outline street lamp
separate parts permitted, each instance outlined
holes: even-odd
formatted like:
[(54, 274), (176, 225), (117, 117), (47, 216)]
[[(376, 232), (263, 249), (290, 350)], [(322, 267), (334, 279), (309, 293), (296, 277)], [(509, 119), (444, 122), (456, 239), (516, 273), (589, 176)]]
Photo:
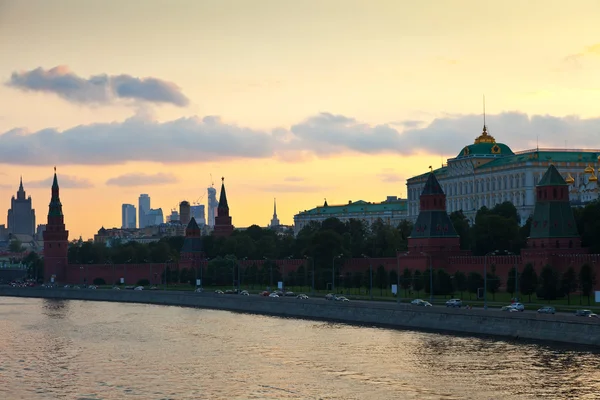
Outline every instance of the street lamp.
[(369, 291), (370, 299), (373, 300), (372, 287), (373, 280), (372, 277), (372, 262), (370, 257), (364, 254), (362, 254), (363, 257), (368, 259), (369, 261), (369, 286), (370, 284)]
[(400, 301), (400, 264), (399, 260), (400, 258), (398, 254), (400, 250), (396, 249), (397, 267), (397, 283), (396, 292), (397, 302), (399, 305)]
[(125, 262), (124, 267), (124, 269), (123, 284), (126, 285), (127, 271), (127, 263), (131, 262), (132, 260), (133, 259), (129, 259)]
[(427, 253), (423, 252), (421, 252), (421, 254), (428, 257), (429, 263), (429, 270), (430, 290), (430, 303), (433, 304), (433, 295), (434, 291), (433, 284), (433, 275), (432, 264), (431, 255)]
[(335, 260), (341, 258), (343, 254), (340, 254), (340, 255), (333, 257), (332, 264), (332, 292), (335, 292)]
[(498, 250), (495, 250), (488, 253), (484, 256), (484, 309), (487, 310), (487, 257), (490, 255), (496, 255), (497, 251)]
[[(238, 261), (238, 284), (237, 286), (238, 290), (238, 294), (241, 288), (241, 267)], [(244, 261), (247, 260), (247, 257), (245, 257), (240, 260)]]
[[(272, 267), (272, 263), (270, 263), (270, 280), (269, 289), (271, 289), (273, 285)], [(268, 261), (268, 258), (265, 256), (263, 256), (263, 259), (266, 261)]]
[(164, 272), (163, 272), (165, 277), (164, 284), (164, 288), (165, 292), (167, 290), (168, 282), (168, 277), (167, 264), (173, 261), (170, 257), (169, 259), (166, 260), (164, 264), (165, 265)]
[[(311, 295), (314, 296), (315, 290), (315, 267), (314, 258), (312, 258), (312, 281)], [(305, 259), (311, 259), (311, 257), (307, 256), (304, 256)]]

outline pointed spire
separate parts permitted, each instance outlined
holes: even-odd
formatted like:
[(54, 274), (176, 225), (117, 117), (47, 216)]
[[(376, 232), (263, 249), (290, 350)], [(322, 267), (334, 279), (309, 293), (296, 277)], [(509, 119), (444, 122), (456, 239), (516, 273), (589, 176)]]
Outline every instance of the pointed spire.
[(22, 176), (21, 174), (20, 180), (19, 191), (25, 190), (23, 188), (23, 183)]
[(430, 172), (427, 180), (425, 184), (424, 188), (422, 192), (422, 195), (435, 195), (441, 194), (443, 195), (444, 193), (434, 173)]
[(483, 95), (483, 132), (486, 133), (487, 133), (486, 121), (485, 104), (485, 95)]
[(56, 171), (56, 167), (54, 167), (54, 175), (52, 189), (52, 196), (51, 201), (49, 207), (49, 216), (62, 216), (62, 205), (60, 201), (59, 192), (59, 188)]
[(276, 198), (274, 198), (274, 213), (273, 215), (275, 219), (277, 217), (276, 204)]
[(219, 202), (218, 207), (218, 209), (229, 209), (228, 204), (225, 188), (224, 183), (224, 177), (222, 177), (222, 184), (221, 189)]

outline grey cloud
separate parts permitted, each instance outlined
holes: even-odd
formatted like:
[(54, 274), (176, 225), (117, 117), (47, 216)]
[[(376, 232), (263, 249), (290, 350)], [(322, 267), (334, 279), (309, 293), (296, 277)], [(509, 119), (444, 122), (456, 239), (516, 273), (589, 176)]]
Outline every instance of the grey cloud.
[(177, 177), (172, 174), (168, 173), (147, 174), (141, 173), (130, 173), (108, 179), (106, 182), (107, 185), (125, 187), (150, 186), (171, 184), (178, 182)]
[[(87, 164), (98, 165), (137, 162), (183, 163), (245, 158), (250, 159), (277, 157), (280, 161), (297, 162), (344, 153), (415, 155), (419, 152), (453, 157), (481, 134), (483, 122), (481, 115), (449, 115), (435, 119), (430, 123), (414, 128), (397, 129), (388, 124), (372, 125), (339, 115), (321, 113), (287, 129), (278, 128), (271, 131), (255, 130), (223, 122), (219, 117), (209, 116), (202, 119), (195, 117), (179, 119), (162, 123), (154, 121), (147, 116), (139, 115), (120, 122), (84, 125), (61, 131), (51, 128), (31, 133), (17, 128), (0, 135), (0, 163), (27, 165), (76, 165)], [(535, 148), (539, 137), (539, 147), (565, 148), (565, 139), (569, 148), (595, 148), (600, 134), (600, 118), (582, 118), (575, 116), (528, 115), (516, 111), (487, 116), (488, 131), (498, 142), (505, 143), (515, 151)]]
[[(58, 178), (59, 180), (59, 185), (61, 188), (76, 189), (90, 188), (94, 186), (88, 179), (72, 176), (60, 174)], [(47, 178), (42, 180), (27, 182), (22, 183), (26, 190), (28, 187), (35, 188), (51, 188), (53, 181), (53, 175)]]
[(13, 72), (6, 85), (26, 91), (48, 92), (53, 93), (70, 102), (79, 103), (106, 104), (118, 99), (136, 100), (157, 103), (168, 103), (178, 106), (186, 106), (189, 102), (186, 96), (182, 94), (180, 88), (173, 83), (150, 77), (146, 78), (138, 78), (127, 75), (110, 76), (105, 74), (83, 78), (70, 71), (67, 66), (58, 66), (47, 70), (37, 68), (30, 71)]
[(304, 181), (304, 179), (303, 177), (291, 176), (290, 177), (286, 177), (284, 180), (287, 182), (300, 182)]
[(382, 182), (387, 183), (391, 183), (404, 182), (406, 179), (403, 177), (394, 173), (388, 172), (384, 172), (377, 175)]

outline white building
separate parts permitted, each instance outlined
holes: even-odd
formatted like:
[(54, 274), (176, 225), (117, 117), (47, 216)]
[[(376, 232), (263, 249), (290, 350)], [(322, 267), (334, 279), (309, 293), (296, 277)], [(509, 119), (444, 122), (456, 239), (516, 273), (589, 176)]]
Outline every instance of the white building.
[(214, 187), (207, 188), (208, 194), (208, 219), (207, 223), (210, 228), (213, 228), (215, 224), (215, 217), (217, 216), (218, 202), (216, 196), (217, 192)]
[(369, 225), (380, 219), (385, 223), (394, 226), (398, 226), (403, 220), (407, 219), (407, 199), (399, 199), (395, 196), (388, 196), (385, 202), (376, 203), (366, 202), (362, 200), (357, 201), (342, 205), (328, 205), (327, 201), (321, 206), (300, 212), (294, 216), (294, 233), (297, 234), (307, 225), (311, 222), (322, 222), (329, 218), (336, 218), (343, 222), (353, 219), (361, 220)]
[[(514, 153), (506, 144), (498, 143), (490, 136), (485, 125), (482, 134), (474, 140), (474, 144), (465, 146), (456, 157), (447, 160), (447, 164), (433, 171), (447, 196), (447, 209), (449, 213), (460, 210), (473, 222), (477, 209), (485, 206), (489, 208), (506, 201), (513, 203), (517, 209), (523, 224), (533, 212), (535, 200), (534, 190), (536, 185), (552, 163), (571, 186), (571, 196), (575, 204), (588, 202), (598, 198), (597, 178), (595, 174), (599, 161), (600, 150), (534, 149)], [(428, 174), (427, 173), (407, 179), (408, 208), (408, 219), (415, 221), (419, 213), (419, 198)]]
[(122, 229), (136, 229), (136, 209), (134, 205), (130, 204), (122, 204)]

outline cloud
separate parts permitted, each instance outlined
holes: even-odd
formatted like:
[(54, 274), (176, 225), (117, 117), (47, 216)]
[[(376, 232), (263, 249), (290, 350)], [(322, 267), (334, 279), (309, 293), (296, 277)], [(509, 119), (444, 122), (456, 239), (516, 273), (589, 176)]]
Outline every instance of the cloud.
[(188, 105), (189, 101), (186, 96), (182, 94), (180, 88), (173, 83), (150, 77), (146, 78), (139, 78), (124, 74), (111, 76), (105, 74), (92, 76), (88, 78), (83, 78), (70, 71), (67, 66), (58, 66), (47, 70), (37, 68), (30, 71), (13, 72), (6, 85), (25, 91), (32, 91), (53, 93), (70, 102), (81, 104), (107, 104), (119, 99), (143, 101), (153, 103), (168, 103), (182, 107)]
[(168, 173), (147, 174), (141, 173), (130, 173), (108, 179), (106, 182), (107, 185), (125, 187), (149, 186), (166, 185), (178, 182), (177, 177), (172, 174)]
[(300, 182), (304, 181), (304, 178), (302, 177), (292, 176), (284, 178), (284, 181), (289, 182)]
[(563, 60), (566, 64), (577, 67), (581, 67), (581, 61), (585, 58), (591, 56), (600, 56), (600, 43), (597, 43), (590, 46), (585, 47), (582, 51), (577, 53), (571, 54), (566, 56)]
[[(60, 188), (77, 189), (90, 188), (94, 186), (89, 180), (85, 178), (81, 178), (73, 176), (58, 174), (58, 181)], [(28, 182), (23, 183), (25, 190), (29, 187), (34, 188), (51, 188), (53, 181), (53, 176), (49, 176), (51, 177), (41, 180)]]
[(284, 193), (308, 193), (324, 191), (333, 189), (331, 187), (327, 187), (307, 185), (280, 184), (269, 185), (263, 186), (258, 189), (265, 192)]
[(402, 176), (397, 174), (390, 169), (384, 169), (382, 172), (377, 175), (382, 182), (386, 183), (390, 183), (405, 182), (406, 178)]
[[(373, 125), (340, 115), (321, 113), (292, 126), (288, 129), (278, 128), (270, 131), (256, 130), (224, 122), (218, 117), (210, 116), (202, 118), (192, 117), (159, 123), (144, 115), (138, 115), (121, 122), (81, 125), (62, 131), (50, 128), (31, 133), (21, 129), (14, 129), (0, 136), (0, 163), (24, 165), (105, 165), (132, 162), (184, 163), (236, 159), (276, 158), (281, 161), (294, 162), (309, 160), (315, 157), (324, 158), (341, 154), (385, 154), (412, 155), (422, 153), (450, 156), (458, 154), (464, 146), (472, 143), (482, 130), (482, 119), (480, 115), (446, 115), (415, 127), (411, 122), (404, 129), (387, 124)], [(520, 112), (506, 112), (499, 114), (486, 116), (488, 131), (499, 142), (507, 144), (515, 151), (535, 148), (538, 140), (540, 147), (565, 148), (565, 140), (570, 148), (596, 148), (600, 130), (600, 118), (582, 118), (575, 116), (528, 115)]]

